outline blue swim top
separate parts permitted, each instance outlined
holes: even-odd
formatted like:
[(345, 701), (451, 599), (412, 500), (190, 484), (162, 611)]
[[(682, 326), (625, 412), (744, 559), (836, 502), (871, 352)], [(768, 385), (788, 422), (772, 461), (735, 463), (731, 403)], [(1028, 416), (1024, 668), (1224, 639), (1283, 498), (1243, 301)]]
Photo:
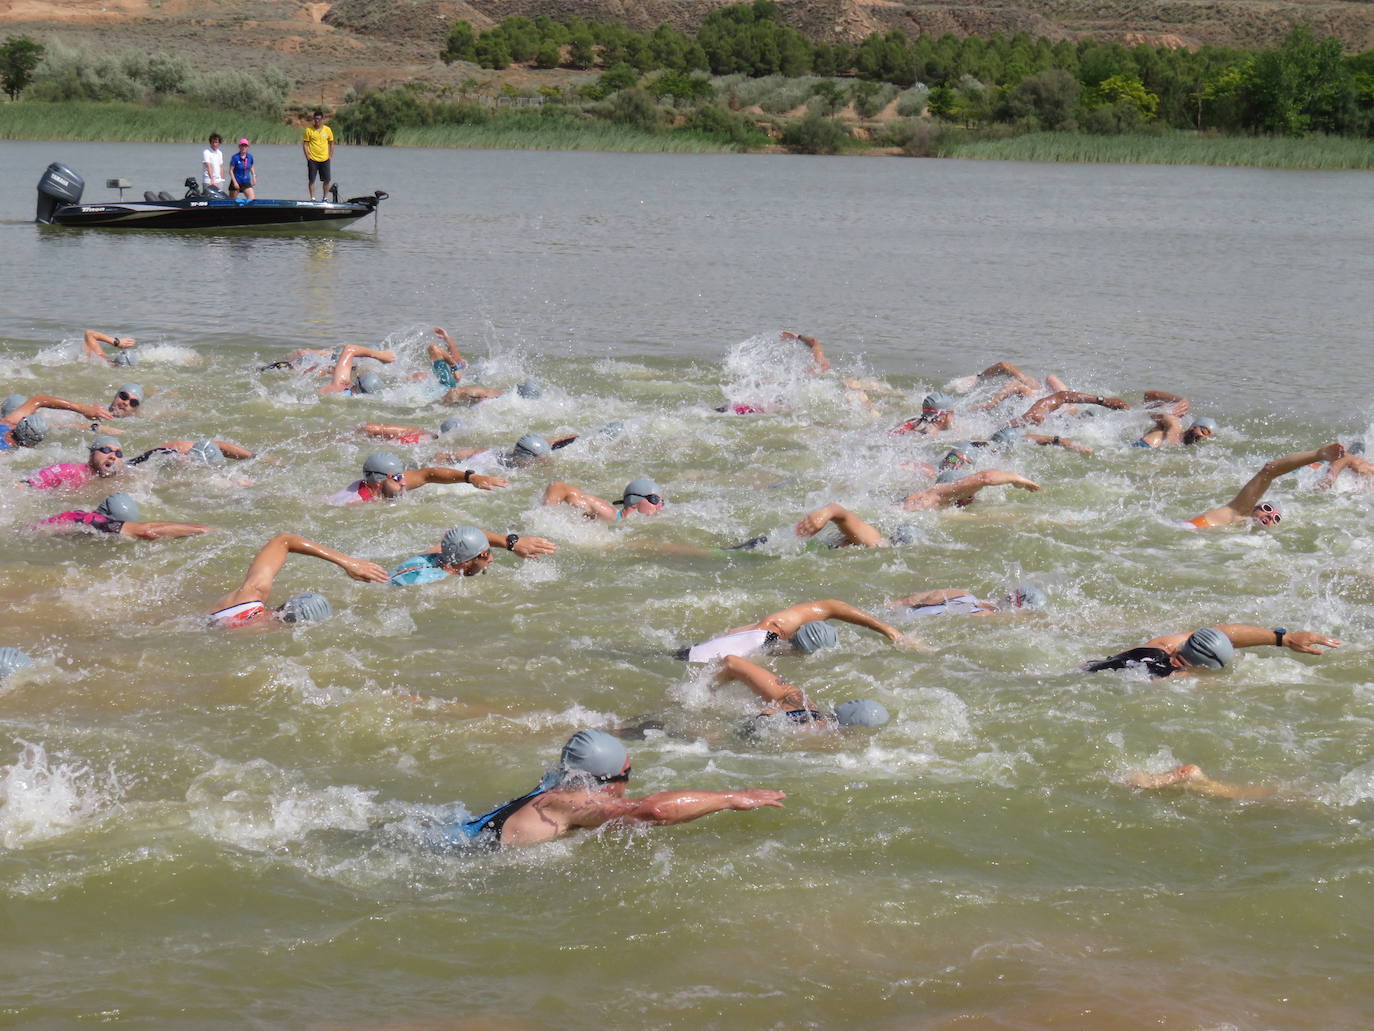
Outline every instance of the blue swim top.
[(431, 552), (415, 556), (404, 561), (389, 573), (389, 581), (392, 585), (403, 586), (431, 583), (446, 579), (449, 574), (440, 567), (441, 558), (439, 554)]

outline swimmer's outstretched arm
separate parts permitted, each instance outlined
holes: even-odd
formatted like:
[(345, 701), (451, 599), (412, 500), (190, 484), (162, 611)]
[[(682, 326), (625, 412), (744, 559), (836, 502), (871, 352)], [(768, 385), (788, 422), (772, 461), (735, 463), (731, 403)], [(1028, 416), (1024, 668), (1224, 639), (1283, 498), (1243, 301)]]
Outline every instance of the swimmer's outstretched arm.
[(1366, 478), (1374, 477), (1374, 464), (1356, 455), (1346, 454), (1329, 465), (1327, 470), (1320, 481), (1315, 485), (1316, 489), (1329, 489), (1344, 471), (1350, 471), (1358, 476)]
[(875, 631), (887, 638), (891, 644), (918, 649), (922, 647), (919, 643), (907, 637), (898, 629), (847, 603), (834, 599), (824, 599), (791, 607), (785, 611), (793, 620), (791, 628), (785, 636), (790, 637), (801, 623), (816, 620), (835, 619)]
[[(1339, 640), (1308, 631), (1286, 631), (1280, 644), (1273, 629), (1244, 624), (1221, 624), (1213, 627), (1226, 635), (1234, 647), (1239, 648), (1267, 646), (1280, 646), (1299, 653), (1318, 655), (1324, 654), (1323, 649), (1337, 648), (1342, 644)], [(1189, 638), (1191, 631), (1157, 637), (1145, 643), (1145, 647), (1176, 651)]]
[(554, 554), (557, 550), (557, 544), (542, 537), (518, 535), (513, 548), (508, 548), (507, 543), (510, 535), (483, 530), (492, 549), (499, 550), (510, 550), (522, 559), (537, 558), (546, 554)]
[(1040, 383), (1016, 366), (1008, 362), (1002, 361), (991, 366), (976, 375), (976, 379), (980, 380), (1006, 376), (1034, 390), (1042, 389)]
[(711, 814), (727, 810), (748, 811), (763, 807), (782, 807), (785, 793), (767, 789), (751, 788), (726, 792), (684, 790), (662, 791), (637, 799), (619, 799), (625, 809), (608, 818), (662, 826), (679, 824), (692, 821)]
[(71, 411), (91, 420), (105, 420), (112, 419), (113, 415), (107, 407), (99, 405), (91, 405), (74, 402), (55, 396), (38, 394), (30, 397), (3, 419), (4, 423), (12, 427), (24, 418), (41, 409)]
[(1276, 789), (1258, 785), (1239, 785), (1216, 781), (1207, 776), (1196, 764), (1185, 764), (1163, 774), (1150, 774), (1139, 771), (1130, 771), (1123, 780), (1128, 786), (1140, 789), (1154, 790), (1168, 788), (1177, 788), (1207, 797), (1229, 799), (1262, 798), (1272, 796)]
[[(151, 454), (175, 452), (182, 454), (188, 453), (195, 444), (190, 441), (169, 441), (140, 455), (137, 460), (131, 460), (129, 464), (136, 464), (144, 460)], [(255, 457), (254, 453), (240, 446), (227, 441), (212, 440), (214, 444), (225, 458), (233, 460), (247, 460)]]
[(378, 350), (351, 344), (345, 346), (341, 351), (331, 377), (330, 383), (320, 390), (321, 394), (340, 392), (349, 387), (352, 381), (353, 362), (360, 357), (372, 358), (385, 364), (396, 361), (395, 352)]
[(240, 587), (220, 600), (212, 611), (249, 601), (259, 601), (265, 604), (269, 598), (275, 578), (280, 572), (290, 554), (301, 554), (322, 559), (338, 566), (354, 579), (364, 582), (388, 583), (389, 573), (376, 563), (352, 557), (293, 533), (280, 533), (270, 540), (254, 558)]
[(796, 536), (812, 537), (827, 525), (833, 523), (843, 535), (845, 544), (863, 547), (880, 547), (886, 545), (886, 540), (878, 530), (856, 515), (837, 503), (829, 503), (803, 517), (795, 526)]
[(816, 338), (796, 333), (792, 331), (784, 330), (780, 335), (783, 340), (793, 339), (798, 341), (809, 349), (817, 372), (825, 372), (830, 371), (832, 367), (825, 354), (822, 345)]
[(459, 386), (451, 389), (441, 400), (442, 404), (453, 406), (468, 406), (500, 396), (503, 392), (499, 389), (474, 386)]
[(131, 348), (136, 345), (136, 340), (131, 337), (120, 338), (111, 336), (92, 330), (86, 330), (83, 335), (83, 353), (92, 357), (97, 357), (107, 362), (112, 362), (103, 349), (101, 344), (110, 344), (122, 350)]
[(433, 434), (417, 426), (411, 426), (388, 424), (368, 423), (360, 426), (357, 432), (367, 436), (379, 439), (394, 439), (410, 436), (419, 436), (423, 438), (432, 438)]
[(1096, 404), (1115, 410), (1128, 410), (1130, 405), (1120, 398), (1063, 390), (1050, 395), (1037, 401), (1021, 416), (1011, 421), (1012, 426), (1031, 425), (1038, 425), (1054, 411), (1066, 404)]
[(1022, 433), (1022, 439), (1040, 446), (1057, 446), (1080, 454), (1091, 455), (1093, 450), (1070, 439), (1055, 435), (1032, 433)]
[(465, 363), (463, 358), (455, 342), (448, 332), (442, 327), (437, 326), (433, 329), (435, 334), (443, 343), (443, 348), (439, 348), (437, 344), (431, 347), (431, 359), (442, 359), (447, 361), (453, 366), (454, 376), (461, 379), (461, 370)]
[(495, 487), (508, 487), (508, 481), (499, 477), (482, 475), (471, 471), (440, 467), (428, 467), (417, 470), (408, 470), (403, 475), (403, 485), (408, 491), (430, 483), (450, 484), (455, 483), (467, 483), (481, 490), (491, 490)]
[(1025, 477), (1005, 470), (992, 469), (979, 471), (949, 483), (935, 485), (927, 489), (908, 496), (901, 505), (905, 510), (922, 510), (954, 504), (968, 504), (980, 490), (990, 486), (1008, 485), (1031, 491), (1039, 491), (1039, 485)]
[[(952, 588), (948, 589), (936, 589), (912, 594), (892, 600), (886, 603), (890, 606), (920, 607), (941, 604), (955, 598), (972, 596), (973, 592), (965, 589)], [(989, 604), (987, 608), (996, 608)], [(988, 604), (979, 602), (980, 606)]]
[(603, 499), (564, 482), (556, 481), (548, 485), (541, 501), (544, 506), (554, 506), (566, 504), (582, 512), (587, 518), (605, 521), (616, 521), (617, 513), (615, 507)]
[(1147, 407), (1157, 408), (1166, 407), (1171, 414), (1180, 419), (1186, 416), (1191, 409), (1190, 401), (1182, 396), (1163, 391), (1153, 390), (1146, 390), (1143, 394), (1143, 400)]
[(120, 535), (147, 540), (172, 539), (198, 535), (208, 532), (214, 528), (207, 525), (175, 522), (125, 522), (120, 531)]
[(1232, 500), (1220, 508), (1203, 514), (1210, 522), (1223, 513), (1231, 513), (1230, 521), (1248, 516), (1259, 503), (1276, 478), (1315, 462), (1335, 462), (1345, 454), (1345, 449), (1339, 443), (1331, 442), (1318, 449), (1294, 454), (1271, 460), (1264, 465), (1259, 472), (1246, 483)]
[(744, 683), (758, 696), (768, 702), (800, 709), (809, 707), (805, 693), (799, 689), (787, 683), (771, 672), (745, 658), (730, 655), (725, 657), (714, 678), (712, 689), (722, 684), (737, 681)]

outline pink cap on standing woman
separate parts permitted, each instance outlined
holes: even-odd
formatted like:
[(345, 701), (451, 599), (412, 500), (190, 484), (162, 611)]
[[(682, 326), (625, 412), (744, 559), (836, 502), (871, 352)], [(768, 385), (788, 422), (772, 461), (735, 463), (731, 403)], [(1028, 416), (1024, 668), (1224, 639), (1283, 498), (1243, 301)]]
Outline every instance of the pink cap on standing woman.
[(249, 140), (245, 138), (241, 138), (238, 142), (238, 146), (247, 146), (251, 145)]

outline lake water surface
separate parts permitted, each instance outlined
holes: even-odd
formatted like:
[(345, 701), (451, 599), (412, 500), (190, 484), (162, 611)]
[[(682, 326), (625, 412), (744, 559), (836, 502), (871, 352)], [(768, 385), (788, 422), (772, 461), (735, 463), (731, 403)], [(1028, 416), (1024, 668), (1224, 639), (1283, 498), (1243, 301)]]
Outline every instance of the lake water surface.
[[(1361, 1028), (1374, 1010), (1374, 686), (1367, 643), (1374, 628), (1374, 496), (1300, 470), (1274, 488), (1286, 507), (1279, 531), (1180, 532), (1177, 522), (1223, 502), (1267, 459), (1368, 432), (1374, 235), (1368, 174), (899, 160), (338, 149), (342, 195), (388, 190), (376, 229), (319, 236), (78, 231), (33, 226), (34, 185), (49, 160), (77, 168), (98, 201), (106, 176), (179, 193), (199, 147), (4, 143), (0, 164), (0, 390), (101, 402), (132, 378), (149, 394), (141, 416), (118, 424), (130, 455), (172, 439), (231, 438), (264, 457), (226, 468), (158, 460), (65, 495), (16, 489), (0, 494), (1, 644), (25, 648), (38, 665), (0, 685), (0, 1025), (234, 1028)], [(886, 433), (936, 388), (1003, 359), (1136, 404), (1149, 387), (1185, 394), (1223, 426), (1213, 443), (1159, 452), (1128, 447), (1149, 423), (1138, 411), (1046, 424), (1095, 453), (1024, 447), (985, 461), (1040, 482), (1039, 493), (992, 489), (967, 511), (900, 515), (891, 501), (929, 482), (911, 463), (939, 461), (944, 446)], [(1018, 582), (1043, 586), (1051, 602), (1035, 614), (926, 620), (908, 628), (933, 650), (913, 653), (841, 624), (839, 649), (763, 663), (827, 703), (873, 696), (894, 714), (884, 729), (817, 744), (734, 732), (756, 704), (670, 657), (671, 650), (805, 599), (837, 597), (895, 622), (887, 598), (943, 586), (996, 597)], [(648, 715), (656, 728), (633, 742), (634, 789), (779, 787), (787, 806), (660, 829), (606, 831), (523, 851), (474, 858), (433, 850), (426, 826), (528, 791), (578, 727), (621, 727)], [(432, 326), (449, 327), (483, 385), (545, 384), (537, 402), (510, 393), (471, 410), (446, 445), (506, 448), (524, 432), (587, 435), (501, 492), (430, 486), (388, 506), (325, 506), (376, 447), (354, 432), (365, 420), (435, 427), (447, 414), (419, 374)], [(464, 522), (556, 540), (558, 555), (535, 563), (501, 552), (486, 577), (404, 589), (363, 585), (303, 556), (288, 562), (274, 596), (319, 589), (336, 612), (329, 623), (257, 634), (210, 633), (200, 619), (272, 534), (287, 529), (390, 567)], [(1175, 683), (1075, 667), (1167, 632), (1226, 622), (1321, 631), (1346, 643), (1321, 659), (1256, 647), (1223, 673)], [(212, 523), (213, 534), (161, 542), (38, 536), (26, 527), (65, 508), (92, 508), (112, 488), (133, 493), (147, 518)], [(318, 398), (316, 382), (260, 367), (299, 347), (393, 347), (381, 397)], [(833, 499), (885, 529), (912, 522), (916, 543), (895, 549), (805, 551), (786, 529), (803, 513)], [(610, 498), (641, 474), (664, 485), (665, 512), (609, 529), (537, 505), (555, 477)], [(1127, 770), (1163, 771), (1185, 761), (1227, 781), (1275, 786), (1273, 799), (1237, 802), (1126, 788)], [(0, 456), (8, 481), (84, 454), (85, 427), (57, 418), (39, 449)], [(840, 373), (873, 381), (869, 409), (776, 338), (784, 327), (819, 336)], [(259, 148), (260, 196), (305, 196), (299, 148)], [(138, 368), (114, 371), (78, 359), (85, 327), (140, 339)], [(960, 401), (959, 438), (985, 438), (1025, 405), (979, 413), (980, 386)], [(769, 531), (761, 553), (712, 550)], [(428, 464), (433, 443), (393, 447), (406, 461)], [(764, 405), (762, 416), (715, 413), (724, 403)]]

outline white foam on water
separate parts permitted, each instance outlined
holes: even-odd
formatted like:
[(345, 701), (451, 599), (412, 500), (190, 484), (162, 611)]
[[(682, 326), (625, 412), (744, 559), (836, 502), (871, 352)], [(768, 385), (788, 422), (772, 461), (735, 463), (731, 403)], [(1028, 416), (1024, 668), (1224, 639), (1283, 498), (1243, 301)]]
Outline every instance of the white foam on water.
[(83, 762), (51, 758), (43, 744), (20, 741), (22, 750), (17, 759), (0, 773), (0, 844), (9, 849), (27, 848), (91, 826), (118, 804), (126, 788), (114, 768), (99, 772)]

